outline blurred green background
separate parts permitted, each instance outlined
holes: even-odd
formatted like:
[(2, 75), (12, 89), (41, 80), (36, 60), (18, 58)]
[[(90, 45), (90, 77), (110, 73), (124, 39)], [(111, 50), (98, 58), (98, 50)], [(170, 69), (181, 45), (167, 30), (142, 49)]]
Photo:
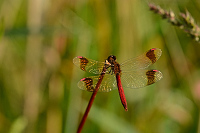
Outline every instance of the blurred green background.
[(121, 104), (117, 90), (106, 93), (98, 93), (87, 119), (83, 129), (83, 133), (95, 132), (96, 133), (109, 133), (113, 132), (124, 133), (191, 133), (200, 132), (200, 103), (200, 44), (194, 41), (186, 34), (181, 30), (171, 25), (160, 17), (149, 10), (148, 3), (152, 2), (167, 10), (172, 10), (177, 14), (184, 12), (187, 8), (198, 24), (200, 21), (200, 0), (143, 0), (127, 0), (125, 1), (119, 0), (11, 0), (0, 0), (0, 32), (1, 36), (0, 41), (0, 133), (45, 133), (72, 133), (76, 132), (88, 102), (92, 93), (80, 90), (77, 86), (77, 83), (81, 78), (93, 75), (82, 71), (74, 65), (72, 61), (75, 56), (84, 56), (96, 60), (104, 61), (111, 54), (116, 55), (119, 63), (143, 53), (152, 48), (160, 48), (163, 52), (161, 57), (151, 68), (160, 70), (163, 74), (163, 79), (155, 84), (141, 89), (124, 89), (128, 104), (128, 112), (125, 111)]

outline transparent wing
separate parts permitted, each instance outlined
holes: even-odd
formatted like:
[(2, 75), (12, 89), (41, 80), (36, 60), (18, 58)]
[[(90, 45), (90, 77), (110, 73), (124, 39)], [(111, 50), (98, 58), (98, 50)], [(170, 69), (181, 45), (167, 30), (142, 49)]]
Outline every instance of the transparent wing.
[(122, 86), (125, 88), (139, 88), (144, 87), (148, 85), (150, 85), (160, 80), (163, 76), (161, 72), (157, 70), (137, 70), (139, 71), (135, 71), (122, 73), (121, 78)]
[[(121, 78), (121, 80), (123, 88), (141, 88), (152, 84), (162, 79), (163, 77), (162, 73), (160, 71), (156, 70), (141, 70), (137, 71), (133, 71), (128, 73), (122, 73)], [(111, 75), (107, 74), (109, 75), (105, 75), (100, 86), (98, 91), (101, 92), (107, 92), (117, 89), (117, 84), (115, 75)], [(92, 76), (90, 77), (84, 78), (79, 81), (78, 83), (78, 87), (83, 90), (90, 91), (94, 91), (96, 85), (99, 79), (99, 76)]]
[[(73, 63), (82, 70), (85, 71), (95, 74), (101, 74), (102, 71), (105, 63), (104, 62), (100, 62), (90, 59), (80, 56), (78, 56), (73, 59)], [(105, 73), (109, 73), (108, 71)]]
[(126, 61), (121, 64), (120, 64), (122, 72), (131, 71), (139, 70), (140, 69), (144, 69), (148, 67), (152, 64), (156, 62), (160, 57), (162, 53), (161, 49), (156, 48), (152, 48), (154, 49), (151, 49), (143, 54), (137, 57), (130, 59)]
[[(98, 92), (107, 92), (112, 91), (112, 90), (117, 88), (116, 78), (115, 75), (105, 74), (107, 75), (104, 75), (102, 82), (100, 85)], [(90, 76), (92, 77), (88, 77), (81, 79), (78, 83), (78, 87), (83, 90), (90, 91), (94, 91), (96, 85), (99, 79), (99, 76)]]

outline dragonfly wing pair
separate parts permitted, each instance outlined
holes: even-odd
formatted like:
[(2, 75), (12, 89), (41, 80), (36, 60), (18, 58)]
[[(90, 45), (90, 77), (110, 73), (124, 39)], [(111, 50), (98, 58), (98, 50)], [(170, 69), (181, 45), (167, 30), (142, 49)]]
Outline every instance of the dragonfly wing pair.
[[(120, 74), (123, 87), (128, 88), (140, 88), (154, 83), (158, 81), (163, 77), (161, 72), (157, 70), (143, 70), (153, 64), (158, 60), (162, 53), (161, 49), (155, 48), (154, 48), (137, 57), (128, 60), (121, 64), (120, 63), (121, 70), (121, 74)], [(86, 58), (81, 56), (78, 56), (73, 59), (74, 64), (84, 71), (86, 71), (95, 74), (101, 74), (103, 68), (105, 64), (104, 62), (100, 62)], [(109, 73), (109, 71), (107, 70), (98, 91), (101, 92), (108, 92), (114, 89), (117, 89), (117, 86), (115, 74)], [(83, 90), (92, 91), (94, 91), (95, 86), (97, 83), (99, 79), (99, 75), (97, 76), (93, 76), (81, 79), (78, 83), (78, 87)]]

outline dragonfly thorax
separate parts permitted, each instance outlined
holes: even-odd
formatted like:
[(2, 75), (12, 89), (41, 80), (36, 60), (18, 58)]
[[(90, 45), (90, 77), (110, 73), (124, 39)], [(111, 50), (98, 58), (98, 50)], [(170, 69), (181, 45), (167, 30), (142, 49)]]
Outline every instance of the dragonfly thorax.
[(105, 63), (108, 67), (106, 68), (108, 69), (110, 67), (109, 73), (114, 74), (112, 73), (116, 74), (120, 74), (121, 72), (120, 66), (119, 63), (116, 62), (116, 56), (112, 55), (110, 55), (107, 59)]

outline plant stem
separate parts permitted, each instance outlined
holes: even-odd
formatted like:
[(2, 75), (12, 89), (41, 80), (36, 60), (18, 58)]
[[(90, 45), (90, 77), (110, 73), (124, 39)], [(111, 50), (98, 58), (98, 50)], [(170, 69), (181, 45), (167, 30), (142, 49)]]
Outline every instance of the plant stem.
[(96, 85), (95, 90), (94, 90), (89, 102), (85, 112), (83, 116), (80, 124), (78, 128), (77, 133), (80, 133), (81, 132), (85, 122), (87, 118), (87, 117), (92, 105), (98, 91), (101, 83), (105, 74), (107, 68), (104, 66), (102, 72)]

